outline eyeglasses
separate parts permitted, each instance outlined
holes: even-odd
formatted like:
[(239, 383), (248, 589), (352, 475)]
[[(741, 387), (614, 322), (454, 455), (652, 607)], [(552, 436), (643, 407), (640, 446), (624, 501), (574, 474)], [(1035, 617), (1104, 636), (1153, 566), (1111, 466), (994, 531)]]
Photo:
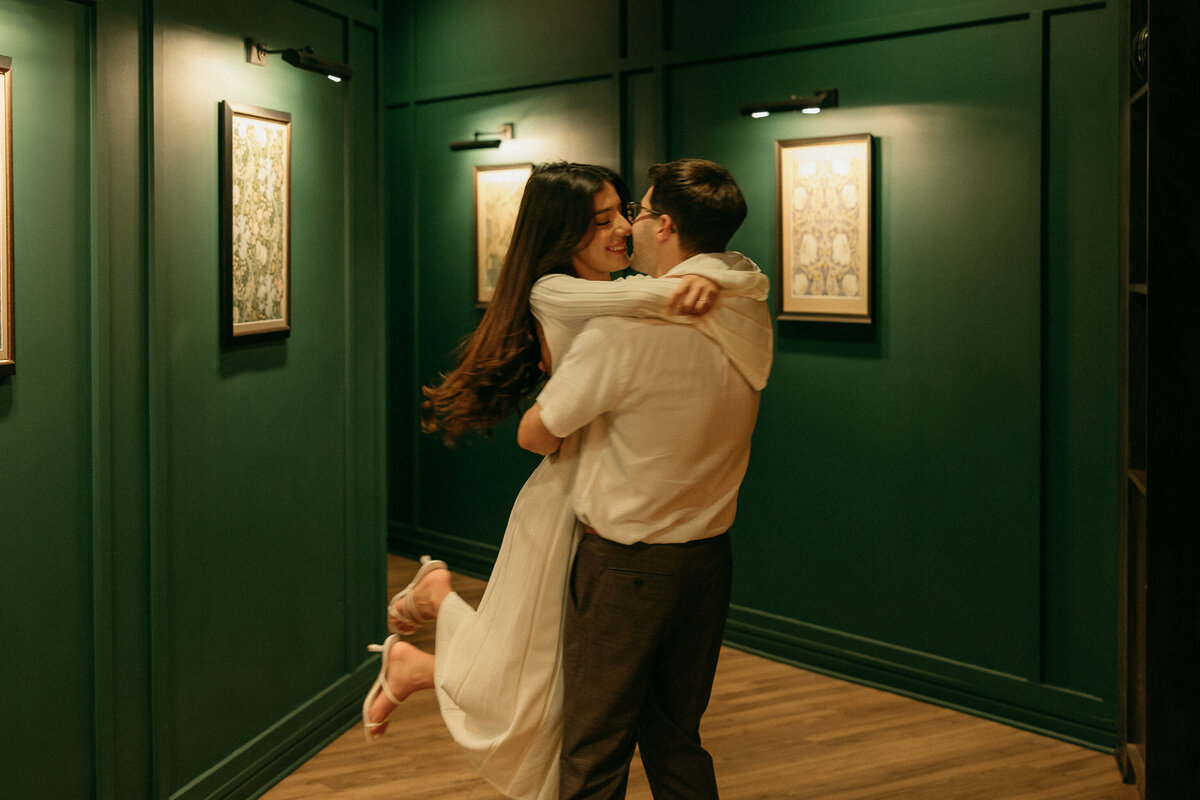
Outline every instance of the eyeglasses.
[(663, 215), (665, 212), (655, 210), (642, 205), (636, 201), (631, 201), (624, 204), (623, 208), (626, 219), (632, 223), (644, 212), (654, 215)]

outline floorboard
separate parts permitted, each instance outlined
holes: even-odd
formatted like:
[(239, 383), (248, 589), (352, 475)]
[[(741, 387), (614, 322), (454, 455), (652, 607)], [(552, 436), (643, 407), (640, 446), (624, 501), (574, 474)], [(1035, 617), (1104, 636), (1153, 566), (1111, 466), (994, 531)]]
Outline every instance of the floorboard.
[[(1122, 784), (1114, 757), (1015, 728), (724, 648), (702, 734), (715, 761), (723, 800), (780, 800), (788, 797), (825, 800), (1138, 800), (1135, 788)], [(394, 715), (388, 734), (370, 745), (364, 739), (361, 725), (356, 725), (262, 796), (267, 800), (393, 800), (500, 800), (504, 797), (478, 777), (459, 752), (442, 724), (434, 695), (428, 691), (409, 698)], [(406, 584), (417, 566), (411, 561), (389, 555), (389, 584), (393, 592)], [(629, 800), (652, 800), (645, 778), (635, 757), (628, 795)], [(477, 604), (485, 583), (455, 575), (455, 587), (468, 603)], [(412, 639), (418, 645), (432, 650), (432, 633), (423, 631)]]

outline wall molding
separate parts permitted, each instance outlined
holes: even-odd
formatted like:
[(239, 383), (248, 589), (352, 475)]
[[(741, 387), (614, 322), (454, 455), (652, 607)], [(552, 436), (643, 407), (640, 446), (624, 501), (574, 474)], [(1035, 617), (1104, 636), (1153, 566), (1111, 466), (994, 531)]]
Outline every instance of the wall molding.
[(357, 723), (361, 713), (361, 701), (379, 671), (374, 659), (368, 659), (353, 672), (321, 692), (171, 795), (172, 800), (231, 800), (254, 797), (281, 780), (347, 730)]
[(452, 571), (484, 580), (488, 579), (499, 551), (499, 547), (428, 529), (391, 521), (388, 525), (388, 548), (390, 552), (415, 560), (422, 554), (429, 554), (450, 564)]
[(616, 55), (610, 59), (564, 60), (550, 74), (545, 70), (529, 73), (487, 73), (471, 83), (434, 84), (423, 89), (418, 75), (405, 95), (389, 94), (385, 104), (389, 107), (404, 104), (418, 105), (591, 80), (616, 79), (623, 75), (658, 70), (667, 70), (758, 58), (811, 50), (842, 47), (900, 38), (918, 37), (966, 28), (1029, 22), (1036, 15), (1095, 11), (1104, 9), (1107, 4), (1094, 0), (1060, 3), (1049, 0), (999, 0), (990, 3), (968, 4), (955, 8), (907, 13), (833, 25), (780, 29), (767, 36), (760, 35), (724, 41), (716, 48), (710, 43), (690, 47), (685, 41), (652, 53)]
[(735, 605), (731, 607), (726, 632), (726, 645), (826, 675), (921, 700), (1105, 752), (1112, 752), (1115, 744), (1115, 706), (1114, 702), (931, 654)]

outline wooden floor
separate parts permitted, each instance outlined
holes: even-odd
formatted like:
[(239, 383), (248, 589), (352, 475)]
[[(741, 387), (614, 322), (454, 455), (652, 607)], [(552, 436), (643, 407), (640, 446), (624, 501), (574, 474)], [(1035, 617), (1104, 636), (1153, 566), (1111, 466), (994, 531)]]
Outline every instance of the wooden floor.
[[(1137, 800), (1136, 790), (1122, 783), (1113, 757), (989, 721), (812, 673), (726, 648), (722, 652), (712, 701), (701, 732), (715, 760), (723, 800), (774, 800), (784, 798), (811, 798), (815, 800)], [(263, 796), (267, 800), (403, 798), (407, 800), (500, 800), (502, 796), (479, 778), (461, 755), (443, 727), (433, 692), (424, 692), (409, 698), (395, 713), (388, 734), (375, 744), (367, 744), (358, 724)], [(389, 556), (389, 583), (395, 591), (406, 584), (415, 570), (414, 562)], [(650, 793), (636, 757), (627, 796), (632, 800), (650, 800)], [(456, 575), (455, 587), (467, 601), (476, 604), (485, 583)], [(424, 631), (412, 640), (424, 648), (432, 648), (432, 635)]]

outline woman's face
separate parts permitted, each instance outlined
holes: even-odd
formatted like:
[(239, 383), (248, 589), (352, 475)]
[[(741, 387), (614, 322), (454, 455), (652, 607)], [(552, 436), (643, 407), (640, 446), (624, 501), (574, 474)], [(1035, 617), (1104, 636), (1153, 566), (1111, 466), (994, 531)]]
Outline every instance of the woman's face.
[(608, 280), (610, 273), (622, 270), (628, 265), (627, 240), (631, 232), (631, 226), (622, 214), (620, 197), (613, 186), (606, 182), (594, 198), (594, 214), (589, 231), (583, 238), (573, 255), (572, 264), (578, 277), (593, 280)]

